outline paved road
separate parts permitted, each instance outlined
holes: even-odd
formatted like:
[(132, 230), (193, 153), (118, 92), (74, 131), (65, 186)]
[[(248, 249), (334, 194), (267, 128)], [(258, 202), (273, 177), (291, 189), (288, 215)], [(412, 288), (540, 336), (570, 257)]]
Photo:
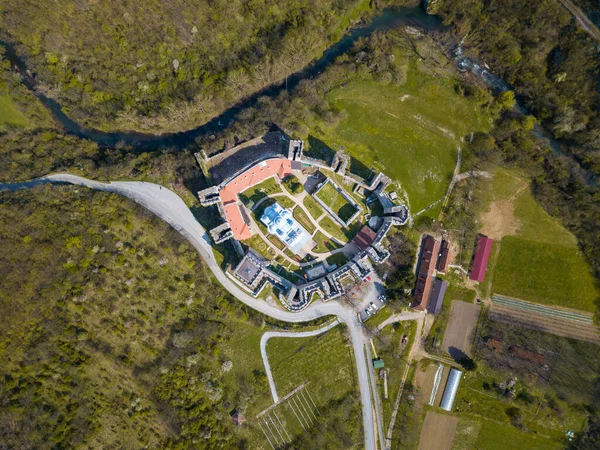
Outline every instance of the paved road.
[(197, 250), (218, 281), (237, 299), (257, 311), (281, 321), (297, 323), (305, 322), (329, 315), (334, 315), (348, 326), (351, 336), (358, 376), (363, 412), (363, 425), (366, 450), (372, 450), (376, 448), (372, 403), (369, 387), (369, 375), (363, 349), (365, 340), (357, 315), (348, 307), (336, 301), (331, 301), (326, 303), (316, 302), (297, 314), (289, 312), (252, 297), (230, 280), (220, 268), (216, 261), (212, 250), (210, 238), (204, 229), (197, 221), (183, 200), (175, 193), (168, 189), (152, 183), (140, 182), (117, 182), (103, 183), (68, 174), (55, 174), (28, 182), (11, 184), (0, 184), (0, 190), (10, 190), (25, 189), (46, 183), (58, 184), (63, 183), (78, 185), (98, 190), (115, 193), (130, 198), (168, 223), (185, 237)]
[(260, 345), (260, 350), (272, 395), (274, 403), (278, 403), (279, 399), (268, 358), (266, 351), (266, 346), (269, 340), (274, 337), (295, 338), (310, 337), (319, 335), (328, 331), (340, 323), (339, 319), (336, 320), (318, 329), (310, 331), (300, 332), (265, 332), (261, 338)]

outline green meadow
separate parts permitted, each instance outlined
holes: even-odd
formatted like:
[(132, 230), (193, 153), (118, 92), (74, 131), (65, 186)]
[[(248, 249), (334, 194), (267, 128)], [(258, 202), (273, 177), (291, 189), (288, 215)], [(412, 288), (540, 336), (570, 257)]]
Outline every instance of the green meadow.
[(390, 85), (385, 86), (373, 81), (354, 79), (344, 87), (336, 88), (329, 93), (327, 99), (338, 108), (345, 111), (346, 117), (337, 125), (331, 128), (324, 127), (315, 133), (314, 139), (310, 140), (310, 151), (323, 153), (323, 147), (328, 147), (334, 151), (344, 146), (352, 158), (351, 171), (366, 175), (370, 166), (383, 171), (401, 184), (408, 195), (412, 211), (417, 212), (444, 196), (456, 163), (458, 146), (461, 138), (472, 132), (489, 129), (489, 115), (472, 101), (454, 92), (454, 80), (447, 78), (436, 78), (421, 72), (411, 65), (406, 83), (401, 86)]
[[(511, 219), (513, 231), (502, 237), (499, 247), (499, 253), (496, 261), (493, 250), (486, 282), (491, 280), (493, 292), (535, 302), (590, 311), (595, 311), (598, 290), (589, 265), (578, 247), (575, 237), (554, 218), (549, 215), (535, 200), (528, 185), (528, 181), (515, 173), (499, 167), (493, 171), (493, 178), (484, 194), (483, 212), (489, 211), (493, 201), (511, 203), (514, 217)], [(496, 220), (506, 220), (505, 216)]]

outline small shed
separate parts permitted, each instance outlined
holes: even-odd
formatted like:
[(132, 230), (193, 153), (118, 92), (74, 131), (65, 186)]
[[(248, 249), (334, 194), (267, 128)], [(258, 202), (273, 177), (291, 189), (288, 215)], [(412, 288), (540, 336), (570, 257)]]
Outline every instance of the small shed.
[(383, 360), (378, 358), (373, 360), (373, 367), (376, 369), (380, 369), (384, 368), (384, 362)]
[(247, 421), (246, 420), (245, 416), (242, 414), (236, 409), (229, 413), (234, 424), (239, 426), (240, 425)]

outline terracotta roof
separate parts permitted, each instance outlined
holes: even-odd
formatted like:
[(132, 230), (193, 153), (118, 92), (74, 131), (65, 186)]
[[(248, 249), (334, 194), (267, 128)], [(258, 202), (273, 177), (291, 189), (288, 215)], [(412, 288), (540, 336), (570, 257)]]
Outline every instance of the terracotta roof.
[(378, 234), (368, 226), (364, 226), (356, 235), (352, 242), (362, 251), (369, 247), (375, 240)]
[(437, 264), (437, 271), (442, 273), (446, 273), (448, 269), (449, 259), (449, 250), (448, 241), (443, 240), (441, 245), (440, 254)]
[(413, 297), (413, 301), (410, 306), (418, 310), (426, 310), (433, 281), (433, 274), (437, 259), (440, 242), (436, 240), (431, 236), (425, 235), (422, 240), (419, 266), (417, 270), (417, 279)]
[(219, 193), (224, 209), (227, 220), (232, 230), (235, 239), (240, 240), (244, 240), (251, 237), (252, 233), (247, 224), (245, 223), (238, 204), (238, 195), (245, 190), (277, 174), (281, 178), (282, 178), (292, 173), (291, 164), (290, 160), (279, 158), (275, 158), (260, 162), (250, 168), (230, 181)]
[(478, 245), (470, 275), (470, 279), (479, 282), (483, 282), (485, 276), (490, 253), (491, 251), (493, 240), (485, 236), (481, 236), (478, 242)]

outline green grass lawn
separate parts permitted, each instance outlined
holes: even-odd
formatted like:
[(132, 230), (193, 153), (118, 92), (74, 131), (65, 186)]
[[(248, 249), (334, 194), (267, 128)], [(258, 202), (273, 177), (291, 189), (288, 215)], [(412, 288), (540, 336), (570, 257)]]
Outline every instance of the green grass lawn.
[(318, 219), (324, 212), (320, 205), (310, 196), (306, 196), (303, 201), (303, 206), (307, 209), (314, 219)]
[(25, 127), (30, 125), (30, 122), (27, 118), (16, 106), (10, 96), (6, 93), (0, 92), (0, 124), (7, 124)]
[(267, 348), (269, 359), (279, 396), (282, 397), (304, 382), (310, 382), (311, 390), (317, 403), (333, 398), (340, 398), (357, 389), (354, 371), (354, 362), (351, 347), (346, 343), (340, 324), (326, 333), (318, 336), (306, 338), (274, 338), (269, 341)]
[(330, 102), (347, 113), (347, 117), (333, 128), (322, 127), (322, 132), (315, 137), (334, 150), (344, 146), (349, 154), (357, 159), (366, 167), (374, 166), (399, 182), (408, 194), (412, 211), (418, 211), (444, 196), (455, 165), (460, 138), (473, 131), (489, 129), (489, 116), (470, 100), (455, 93), (453, 80), (429, 76), (411, 67), (406, 85), (400, 86), (384, 86), (372, 81), (355, 79), (342, 88), (335, 89), (326, 96)]
[(254, 250), (266, 259), (269, 260), (274, 259), (275, 253), (268, 245), (259, 234), (255, 234), (250, 238), (241, 242)]
[(461, 417), (458, 424), (452, 447), (452, 450), (470, 450), (474, 449), (485, 450), (504, 450), (508, 448), (534, 450), (545, 450), (560, 449), (564, 448), (564, 444), (558, 440), (523, 432), (509, 425), (504, 425), (494, 422), (486, 420), (477, 420)]
[(497, 293), (546, 304), (569, 307), (589, 311), (596, 311), (595, 301), (599, 294), (589, 265), (580, 251), (574, 236), (544, 210), (535, 200), (528, 186), (528, 180), (517, 173), (503, 168), (498, 168), (493, 171), (493, 180), (482, 193), (482, 213), (489, 211), (493, 201), (513, 204), (514, 224), (514, 233), (503, 236), (500, 242), (495, 241), (485, 282), (486, 287), (491, 282), (489, 293)]
[(596, 303), (597, 293), (594, 287), (595, 280), (588, 268), (587, 261), (576, 246), (563, 246), (537, 242), (514, 236), (507, 236), (502, 239), (499, 258), (495, 268), (493, 286), (494, 292), (527, 300), (541, 303), (574, 308), (592, 312), (596, 310)]
[(540, 450), (561, 449), (565, 446), (562, 442), (552, 439), (542, 437), (522, 432), (513, 427), (502, 425), (489, 421), (483, 421), (479, 433), (475, 446), (480, 449), (491, 450), (506, 450), (508, 441), (513, 448), (533, 450)]
[(274, 178), (269, 178), (256, 185), (249, 188), (244, 191), (239, 195), (241, 200), (247, 205), (251, 202), (256, 203), (263, 198), (273, 194), (282, 192), (281, 188)]
[(335, 222), (329, 216), (325, 216), (318, 224), (328, 233), (342, 242), (348, 242), (353, 236), (353, 234), (350, 230), (343, 228)]
[(322, 232), (318, 231), (313, 238), (317, 245), (314, 247), (313, 252), (316, 253), (326, 253), (338, 248), (340, 248), (340, 246), (325, 236)]
[(293, 211), (293, 216), (303, 228), (311, 234), (316, 230), (316, 226), (313, 222), (307, 215), (300, 207), (296, 207)]
[(345, 223), (356, 211), (356, 208), (346, 200), (343, 195), (336, 190), (331, 184), (327, 183), (320, 189), (316, 195), (323, 202)]

